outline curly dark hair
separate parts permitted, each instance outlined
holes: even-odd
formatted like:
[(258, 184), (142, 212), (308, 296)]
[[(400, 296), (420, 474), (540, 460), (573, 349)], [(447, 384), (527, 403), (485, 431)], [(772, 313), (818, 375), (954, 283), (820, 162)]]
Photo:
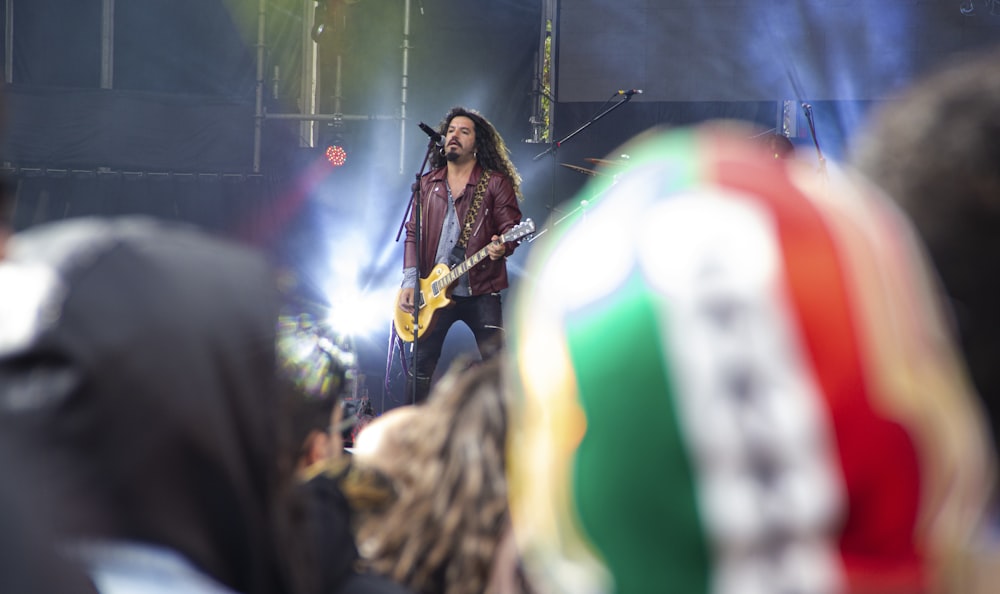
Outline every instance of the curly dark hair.
[[(395, 414), (410, 415), (384, 431), (375, 469), (393, 480), (398, 497), (390, 507), (358, 517), (357, 540), (364, 568), (386, 575), (418, 593), (477, 594), (484, 592), (504, 529), (509, 522), (505, 451), (509, 398), (504, 386), (502, 361), (499, 357), (468, 367), (458, 359), (436, 385), (426, 404), (398, 410)], [(372, 463), (361, 457), (360, 466)]]
[[(476, 145), (476, 158), (479, 165), (485, 169), (501, 172), (509, 178), (519, 199), (523, 199), (520, 186), (521, 178), (510, 159), (510, 152), (503, 139), (492, 124), (478, 111), (459, 106), (455, 106), (449, 111), (439, 125), (438, 131), (445, 137), (449, 125), (454, 118), (460, 116), (467, 117), (475, 123)], [(447, 162), (443, 151), (438, 151), (431, 156), (431, 167), (436, 168), (443, 167)]]

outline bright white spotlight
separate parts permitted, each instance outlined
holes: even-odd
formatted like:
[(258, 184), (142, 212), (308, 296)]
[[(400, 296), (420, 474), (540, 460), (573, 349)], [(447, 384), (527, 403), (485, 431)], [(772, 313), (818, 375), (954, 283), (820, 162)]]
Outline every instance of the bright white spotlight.
[(381, 283), (372, 282), (369, 272), (364, 269), (361, 263), (371, 262), (373, 257), (370, 237), (366, 237), (358, 227), (349, 231), (345, 230), (336, 233), (328, 248), (328, 254), (336, 254), (329, 261), (326, 279), (323, 283), (325, 300), (329, 308), (324, 321), (337, 331), (349, 335), (355, 339), (375, 342), (384, 340), (388, 334), (399, 289), (397, 279)]
[(330, 310), (326, 321), (334, 329), (357, 339), (372, 338), (378, 334), (387, 332), (398, 289), (380, 289), (372, 291), (363, 291), (356, 287), (342, 287), (329, 293)]

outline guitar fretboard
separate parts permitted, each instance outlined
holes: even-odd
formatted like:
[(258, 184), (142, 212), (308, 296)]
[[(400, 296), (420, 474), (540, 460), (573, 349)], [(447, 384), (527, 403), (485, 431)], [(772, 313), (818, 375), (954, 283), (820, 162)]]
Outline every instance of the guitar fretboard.
[(487, 246), (478, 251), (467, 259), (450, 270), (450, 272), (436, 281), (432, 282), (432, 293), (437, 294), (442, 290), (448, 287), (455, 281), (467, 272), (484, 258), (488, 255)]
[(438, 295), (449, 287), (454, 282), (487, 256), (489, 245), (500, 244), (518, 240), (534, 231), (534, 223), (529, 217), (517, 225), (494, 242), (484, 247), (451, 270), (439, 279), (430, 283), (431, 294)]

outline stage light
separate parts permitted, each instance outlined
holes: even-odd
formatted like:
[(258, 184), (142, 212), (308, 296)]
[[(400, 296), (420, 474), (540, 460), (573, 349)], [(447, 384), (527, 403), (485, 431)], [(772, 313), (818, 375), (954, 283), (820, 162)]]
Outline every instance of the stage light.
[(325, 125), (322, 129), (320, 133), (318, 148), (322, 150), (323, 158), (333, 167), (340, 167), (346, 164), (348, 157), (348, 146), (342, 121), (334, 121)]
[(313, 25), (310, 34), (312, 40), (317, 44), (323, 36), (327, 29), (327, 0), (316, 0), (316, 5), (314, 11), (314, 16)]
[[(322, 36), (325, 31), (325, 23), (319, 22), (314, 24), (311, 33), (311, 37), (314, 42), (318, 43)], [(317, 6), (317, 11), (319, 10)]]
[(327, 161), (334, 167), (339, 167), (345, 165), (347, 158), (347, 153), (345, 148), (337, 143), (326, 147), (324, 154)]
[(324, 273), (325, 279), (319, 283), (327, 305), (324, 321), (342, 332), (360, 340), (377, 340), (386, 336), (398, 293), (398, 278), (395, 274), (385, 282), (373, 282), (361, 264), (372, 261), (376, 246), (370, 246), (371, 238), (359, 230), (337, 232), (337, 238), (329, 247), (330, 258)]
[(350, 286), (339, 288), (330, 295), (331, 305), (325, 322), (347, 335), (362, 340), (374, 340), (388, 331), (388, 321), (399, 290), (395, 287), (362, 289)]

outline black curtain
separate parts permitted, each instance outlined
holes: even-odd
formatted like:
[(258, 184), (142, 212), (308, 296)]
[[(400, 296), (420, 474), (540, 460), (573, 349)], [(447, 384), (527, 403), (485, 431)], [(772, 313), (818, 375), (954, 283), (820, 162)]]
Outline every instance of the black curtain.
[(17, 194), (17, 207), (15, 211), (15, 228), (21, 229), (50, 221), (73, 217), (96, 216), (141, 215), (188, 223), (205, 231), (256, 246), (268, 251), (276, 246), (288, 221), (294, 214), (285, 202), (284, 183), (269, 176), (229, 174), (180, 174), (125, 172), (97, 172), (86, 170), (32, 169), (26, 167), (11, 181)]
[[(101, 0), (8, 0), (12, 6), (13, 77), (4, 90), (3, 175), (16, 190), (15, 225), (18, 229), (70, 216), (140, 214), (187, 222), (212, 232), (272, 247), (280, 241), (281, 226), (295, 219), (300, 199), (288, 204), (294, 172), (289, 167), (298, 148), (297, 128), (288, 122), (265, 122), (260, 171), (253, 171), (256, 86), (257, 0), (118, 0), (114, 7), (112, 88), (101, 88)], [(264, 99), (268, 112), (296, 110), (300, 77), (302, 13), (300, 0), (267, 0), (266, 63), (268, 83)]]

